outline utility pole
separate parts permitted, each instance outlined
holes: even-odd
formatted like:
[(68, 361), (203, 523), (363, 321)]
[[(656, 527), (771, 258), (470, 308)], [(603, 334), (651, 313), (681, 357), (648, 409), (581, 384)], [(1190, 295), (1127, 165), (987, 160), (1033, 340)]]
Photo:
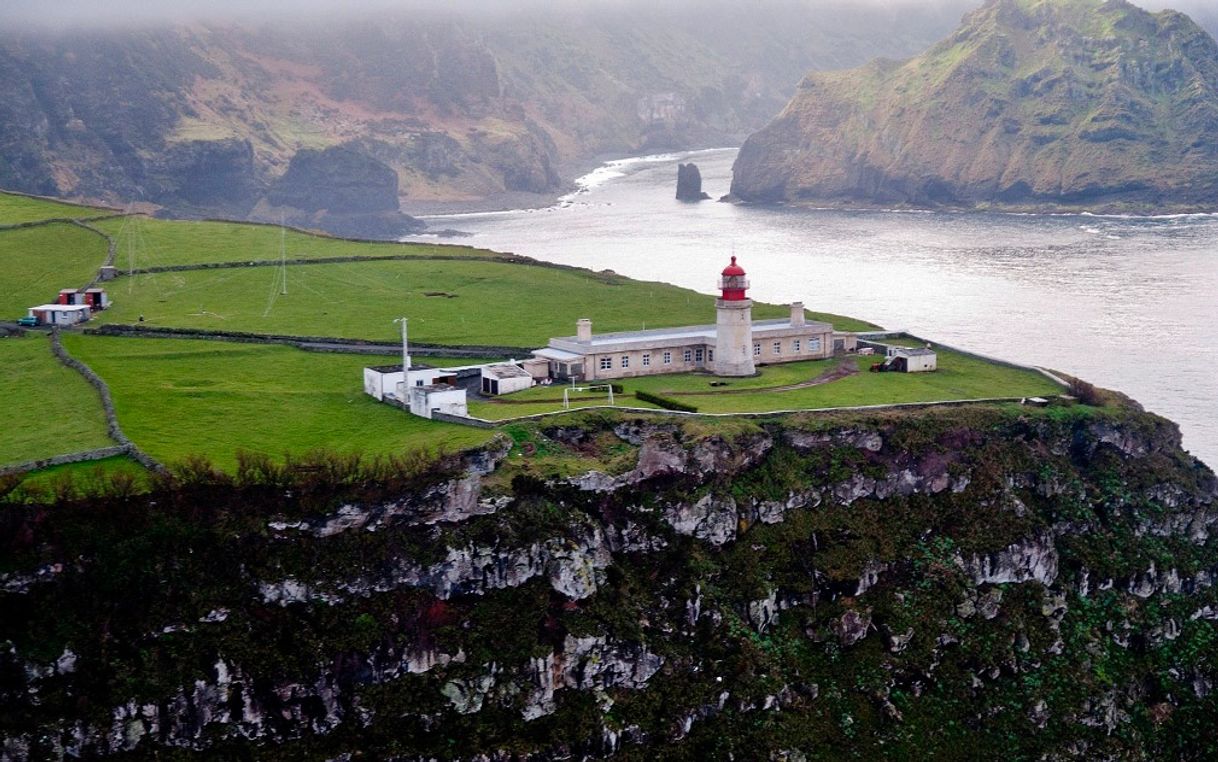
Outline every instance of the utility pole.
[(402, 330), (402, 347), (403, 373), (408, 372), (411, 368), (411, 362), (408, 350), (408, 333), (407, 326), (408, 320), (405, 316), (392, 321), (395, 323), (400, 323)]
[(286, 229), (284, 225), (284, 216), (281, 211), (281, 244), (280, 248), (281, 260), (281, 266), (280, 270), (282, 281), (282, 286), (281, 295), (287, 295), (286, 258)]

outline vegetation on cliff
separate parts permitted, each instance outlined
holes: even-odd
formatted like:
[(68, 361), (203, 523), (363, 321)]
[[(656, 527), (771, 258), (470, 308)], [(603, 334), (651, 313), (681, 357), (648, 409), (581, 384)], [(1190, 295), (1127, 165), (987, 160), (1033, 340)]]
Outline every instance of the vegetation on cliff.
[(1168, 10), (1153, 15), (1123, 0), (991, 0), (968, 16), (955, 33), (919, 57), (900, 63), (881, 59), (857, 70), (808, 74), (784, 112), (744, 144), (735, 166), (732, 195), (744, 201), (829, 202), (932, 206), (1067, 206), (1106, 209), (1211, 209), (1218, 194), (1218, 43), (1183, 14)]
[(1213, 473), (1181, 452), (1173, 425), (1129, 407), (1010, 407), (804, 418), (764, 423), (654, 423), (597, 414), (521, 428), (482, 454), (368, 466), (338, 459), (285, 467), (248, 458), (235, 478), (187, 468), (147, 499), (111, 490), (86, 502), (0, 510), (0, 747), (14, 760), (69, 754), (183, 758), (196, 751), (271, 759), (329, 759), (351, 754), (449, 759), (611, 757), (623, 759), (958, 757), (1066, 757), (1208, 756), (1218, 752), (1214, 706), (1218, 488)]

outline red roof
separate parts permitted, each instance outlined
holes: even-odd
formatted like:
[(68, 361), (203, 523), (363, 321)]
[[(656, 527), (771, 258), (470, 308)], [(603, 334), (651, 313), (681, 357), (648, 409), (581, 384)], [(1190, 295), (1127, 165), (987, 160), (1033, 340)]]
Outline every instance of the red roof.
[(744, 269), (737, 264), (737, 260), (735, 256), (731, 256), (731, 262), (722, 272), (722, 276), (743, 276), (746, 274)]

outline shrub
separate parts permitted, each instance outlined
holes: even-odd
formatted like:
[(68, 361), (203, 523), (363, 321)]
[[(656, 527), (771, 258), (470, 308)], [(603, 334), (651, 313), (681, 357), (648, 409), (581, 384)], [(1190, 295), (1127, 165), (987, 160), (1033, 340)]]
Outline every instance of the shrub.
[(1084, 404), (1101, 408), (1104, 404), (1103, 396), (1100, 392), (1094, 385), (1081, 379), (1073, 378), (1069, 385), (1069, 393)]
[(635, 393), (635, 396), (642, 401), (649, 402), (669, 410), (694, 413), (697, 412), (698, 408), (668, 397), (640, 390)]

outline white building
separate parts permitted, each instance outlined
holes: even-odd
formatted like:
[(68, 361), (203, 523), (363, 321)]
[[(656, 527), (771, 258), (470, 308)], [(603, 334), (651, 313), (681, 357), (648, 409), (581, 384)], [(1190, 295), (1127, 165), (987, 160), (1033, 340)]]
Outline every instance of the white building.
[(889, 346), (886, 353), (887, 359), (884, 363), (893, 370), (910, 373), (931, 372), (937, 370), (937, 354), (929, 348), (913, 348)]
[(536, 383), (529, 371), (519, 365), (513, 364), (497, 364), (483, 367), (481, 373), (481, 390), (483, 394), (493, 395), (497, 396), (530, 389)]
[(83, 304), (76, 305), (66, 304), (46, 304), (28, 308), (28, 316), (34, 318), (39, 325), (72, 325), (90, 320), (92, 312), (90, 306)]
[(547, 347), (532, 352), (535, 357), (549, 362), (549, 376), (554, 379), (588, 381), (706, 370), (720, 376), (752, 376), (760, 365), (831, 358), (837, 351), (854, 352), (857, 341), (854, 333), (836, 332), (831, 324), (807, 320), (803, 303), (792, 303), (790, 318), (754, 321), (751, 315), (752, 302), (747, 297), (748, 279), (734, 257), (729, 266), (723, 270), (719, 284), (721, 294), (716, 303), (716, 323), (712, 325), (599, 334), (593, 334), (591, 320), (578, 320), (576, 336), (553, 338)]
[(463, 417), (468, 417), (467, 397), (465, 389), (446, 385), (409, 386), (409, 408), (411, 413), (418, 416), (431, 419), (436, 412)]

